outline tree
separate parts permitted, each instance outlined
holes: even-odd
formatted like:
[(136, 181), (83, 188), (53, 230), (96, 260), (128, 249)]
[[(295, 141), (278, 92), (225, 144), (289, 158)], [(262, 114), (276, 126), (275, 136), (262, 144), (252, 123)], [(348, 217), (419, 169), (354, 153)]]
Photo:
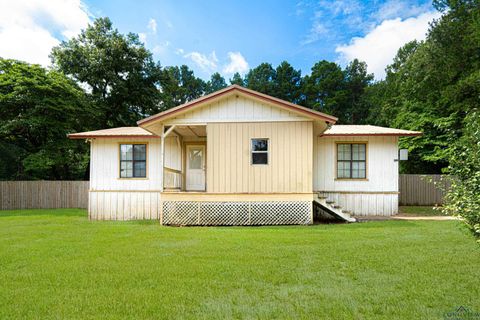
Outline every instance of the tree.
[(452, 147), (448, 155), (450, 164), (447, 172), (456, 178), (451, 179), (452, 185), (446, 194), (443, 210), (447, 214), (459, 216), (473, 232), (478, 237), (480, 237), (480, 129), (480, 113), (476, 110), (472, 110), (465, 119), (465, 126), (462, 137), (456, 141), (452, 141)]
[(284, 61), (276, 68), (275, 73), (273, 95), (278, 98), (294, 103), (299, 103), (301, 98), (301, 91), (302, 79), (300, 70), (296, 70), (286, 61)]
[(63, 42), (53, 49), (51, 56), (54, 66), (88, 88), (88, 95), (96, 107), (95, 117), (98, 121), (97, 127), (102, 128), (129, 125), (134, 125), (138, 119), (159, 112), (159, 96), (158, 84), (160, 77), (160, 66), (154, 62), (150, 53), (139, 40), (138, 35), (131, 33), (123, 35), (113, 28), (112, 22), (107, 18), (99, 18), (94, 21), (93, 25), (89, 25), (79, 36)]
[(222, 89), (226, 87), (227, 87), (227, 85), (225, 79), (217, 72), (215, 72), (215, 73), (211, 75), (211, 79), (206, 84), (206, 92), (204, 93), (211, 93)]
[(421, 131), (425, 134), (417, 138), (402, 139), (401, 146), (409, 148), (411, 157), (409, 161), (402, 164), (402, 170), (413, 173), (439, 173), (448, 166), (448, 153), (451, 147), (451, 141), (456, 141), (462, 136), (465, 116), (480, 103), (480, 55), (480, 26), (477, 22), (479, 14), (480, 1), (434, 1), (435, 6), (443, 11), (443, 15), (437, 20), (431, 23), (430, 29), (424, 42), (411, 42), (401, 48), (393, 62), (387, 69), (387, 76), (384, 83), (383, 98), (379, 98), (382, 122), (389, 122), (390, 126)]
[(247, 88), (264, 93), (270, 95), (275, 96), (275, 85), (276, 73), (271, 64), (267, 63), (263, 63), (255, 68), (250, 70), (247, 74), (245, 78), (245, 84)]
[(234, 84), (238, 85), (243, 86), (245, 85), (244, 80), (241, 75), (237, 72), (235, 73), (234, 73), (233, 77), (229, 80), (231, 85), (235, 85)]
[(366, 88), (370, 85), (374, 78), (373, 74), (368, 74), (367, 70), (367, 66), (365, 62), (361, 62), (355, 58), (353, 61), (348, 64), (344, 71), (346, 102), (345, 110), (346, 112), (343, 116), (345, 122), (351, 124), (364, 124), (368, 116), (368, 104), (363, 98)]
[(342, 111), (345, 93), (344, 82), (344, 75), (341, 68), (338, 64), (324, 60), (323, 60), (316, 63), (311, 69), (311, 73), (309, 76), (305, 76), (303, 83), (303, 90), (305, 94), (305, 99), (304, 104), (310, 108), (335, 115), (342, 121), (344, 111)]
[(197, 98), (201, 96), (205, 93), (206, 85), (202, 79), (195, 77), (194, 72), (185, 65), (180, 66), (182, 67), (166, 67), (161, 72), (161, 86), (160, 90), (161, 110), (165, 110), (187, 102)]
[(92, 107), (87, 101), (83, 91), (77, 84), (61, 73), (53, 70), (48, 71), (38, 65), (31, 65), (20, 61), (0, 59), (0, 151), (2, 155), (0, 159), (0, 179), (77, 179), (82, 177), (87, 164), (86, 145), (71, 141), (66, 138), (67, 133), (90, 128), (89, 124), (94, 117)]

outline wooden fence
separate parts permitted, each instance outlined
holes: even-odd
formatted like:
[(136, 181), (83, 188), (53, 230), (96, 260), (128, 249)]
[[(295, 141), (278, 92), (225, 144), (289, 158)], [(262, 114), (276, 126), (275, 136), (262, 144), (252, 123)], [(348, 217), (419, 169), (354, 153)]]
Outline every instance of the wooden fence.
[(399, 185), (400, 197), (399, 201), (400, 205), (422, 205), (426, 206), (431, 205), (441, 205), (443, 202), (443, 198), (446, 190), (450, 187), (450, 183), (446, 175), (431, 175), (409, 174), (400, 174)]
[[(88, 199), (89, 181), (0, 181), (0, 210), (36, 208), (88, 208)], [(399, 198), (400, 205), (442, 205), (445, 191), (451, 184), (441, 175), (425, 175), (401, 174), (399, 180), (400, 200)], [(440, 188), (433, 183), (435, 181), (444, 187)]]
[(0, 181), (0, 210), (15, 209), (19, 209), (54, 208), (88, 208), (88, 199), (89, 181)]

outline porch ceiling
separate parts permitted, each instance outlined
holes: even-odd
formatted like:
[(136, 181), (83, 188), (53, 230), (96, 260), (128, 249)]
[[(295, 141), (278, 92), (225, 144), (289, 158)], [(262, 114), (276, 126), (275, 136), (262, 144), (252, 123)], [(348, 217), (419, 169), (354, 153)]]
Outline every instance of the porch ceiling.
[(205, 125), (199, 126), (176, 125), (174, 129), (175, 132), (184, 137), (196, 137), (203, 138), (207, 136), (206, 130), (206, 126)]

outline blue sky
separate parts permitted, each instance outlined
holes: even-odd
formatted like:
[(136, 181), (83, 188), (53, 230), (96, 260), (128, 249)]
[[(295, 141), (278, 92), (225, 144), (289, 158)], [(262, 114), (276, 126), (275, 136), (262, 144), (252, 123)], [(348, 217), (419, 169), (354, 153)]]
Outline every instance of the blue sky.
[[(413, 39), (423, 39), (428, 26), (428, 22), (439, 16), (429, 1), (413, 0), (362, 1), (350, 0), (319, 1), (216, 1), (148, 0), (144, 1), (66, 0), (17, 0), (13, 2), (0, 2), (0, 56), (16, 58), (48, 65), (48, 53), (53, 45), (76, 34), (96, 17), (108, 16), (122, 33), (133, 32), (138, 34), (162, 65), (177, 65), (186, 64), (194, 70), (197, 75), (205, 79), (217, 70), (228, 79), (236, 71), (243, 73), (263, 62), (270, 62), (275, 66), (285, 59), (305, 74), (315, 62), (324, 59), (339, 62), (342, 66), (354, 58), (365, 60), (369, 65), (369, 70), (379, 79), (384, 76), (383, 70), (400, 46)], [(35, 48), (29, 48), (28, 42), (35, 44)]]

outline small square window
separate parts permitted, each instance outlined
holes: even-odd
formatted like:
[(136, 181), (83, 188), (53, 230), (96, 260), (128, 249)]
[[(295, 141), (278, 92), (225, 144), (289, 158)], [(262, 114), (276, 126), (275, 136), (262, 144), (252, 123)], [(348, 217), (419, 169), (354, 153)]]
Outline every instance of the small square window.
[(120, 144), (120, 178), (146, 178), (146, 144)]
[(337, 179), (366, 179), (366, 143), (337, 143)]
[(251, 140), (251, 164), (254, 165), (266, 165), (268, 164), (268, 160), (269, 140), (265, 138), (259, 139), (261, 138), (256, 138)]

